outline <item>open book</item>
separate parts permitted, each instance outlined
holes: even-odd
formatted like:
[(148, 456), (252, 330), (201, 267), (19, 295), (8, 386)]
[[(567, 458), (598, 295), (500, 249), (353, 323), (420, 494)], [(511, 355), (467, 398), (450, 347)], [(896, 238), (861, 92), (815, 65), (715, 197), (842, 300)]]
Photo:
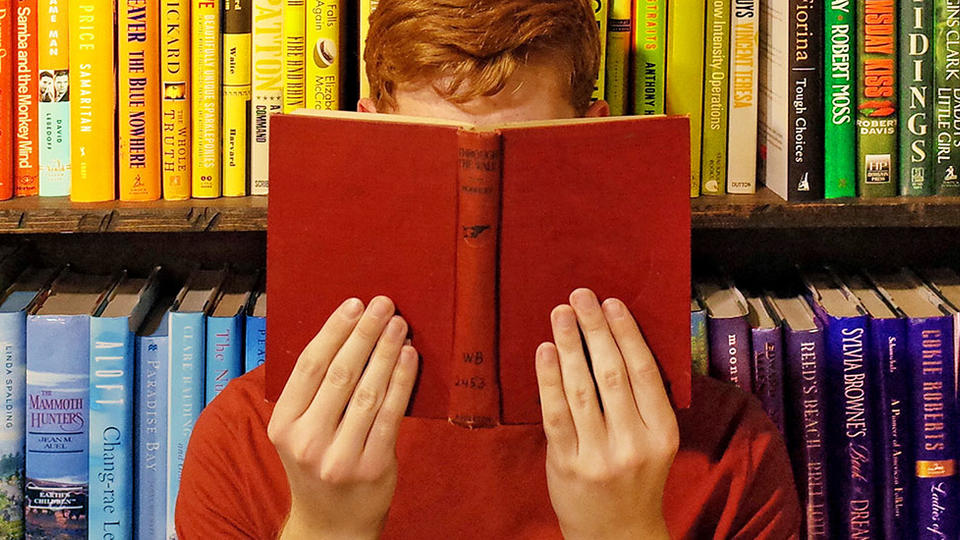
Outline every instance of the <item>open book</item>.
[(639, 117), (576, 119), (479, 127), (448, 121), (364, 113), (313, 112), (271, 117), (267, 290), (272, 302), (268, 314), (266, 396), (277, 399), (302, 349), (341, 302), (354, 295), (367, 302), (378, 293), (391, 297), (411, 328), (413, 344), (421, 355), (420, 373), (409, 413), (417, 417), (444, 418), (469, 426), (540, 422), (534, 356), (538, 344), (553, 339), (548, 314), (577, 287), (590, 287), (600, 298), (619, 297), (629, 306), (659, 362), (675, 406), (688, 406), (690, 395), (690, 235), (688, 122), (685, 118)]

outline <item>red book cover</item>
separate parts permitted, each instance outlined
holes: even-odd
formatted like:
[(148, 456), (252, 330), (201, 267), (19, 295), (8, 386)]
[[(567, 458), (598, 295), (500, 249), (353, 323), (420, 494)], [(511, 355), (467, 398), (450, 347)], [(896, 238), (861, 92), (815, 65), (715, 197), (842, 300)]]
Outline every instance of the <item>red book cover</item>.
[[(552, 338), (548, 313), (578, 287), (591, 287), (600, 298), (617, 297), (624, 300), (636, 318), (661, 367), (675, 406), (686, 407), (690, 399), (689, 292), (690, 268), (689, 149), (688, 122), (685, 118), (627, 117), (552, 121), (476, 128), (458, 123), (359, 113), (315, 112), (301, 115), (273, 115), (271, 121), (267, 291), (269, 296), (266, 395), (276, 401), (303, 347), (342, 300), (355, 295), (366, 302), (379, 293), (391, 297), (410, 326), (422, 363), (409, 414), (420, 417), (455, 419), (459, 416), (505, 424), (536, 423), (541, 420), (534, 362), (537, 345)], [(499, 191), (499, 205), (470, 208), (464, 195)], [(496, 240), (473, 256), (463, 249), (474, 239)], [(488, 172), (500, 170), (498, 183), (483, 174), (464, 180), (471, 167)], [(493, 353), (478, 363), (475, 353), (491, 342)], [(463, 382), (477, 391), (472, 404)], [(480, 344), (471, 349), (458, 349), (460, 343)]]
[(16, 1), (12, 0), (0, 0), (0, 199), (8, 199), (12, 197), (14, 172), (13, 161), (13, 148), (14, 134), (13, 125), (14, 95), (15, 41), (14, 22)]
[(17, 0), (16, 33), (16, 110), (15, 121), (16, 142), (15, 155), (16, 171), (14, 189), (16, 196), (24, 196), (37, 195), (39, 191), (38, 177), (39, 173), (39, 145), (38, 56), (39, 52), (37, 0)]

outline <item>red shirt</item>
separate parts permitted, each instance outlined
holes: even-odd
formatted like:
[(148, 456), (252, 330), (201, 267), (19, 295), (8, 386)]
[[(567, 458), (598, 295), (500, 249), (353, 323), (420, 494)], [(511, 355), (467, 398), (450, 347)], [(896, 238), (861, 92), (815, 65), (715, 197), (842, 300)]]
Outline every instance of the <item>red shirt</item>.
[[(545, 470), (545, 438), (541, 425), (502, 426), (491, 429), (466, 430), (441, 420), (404, 418), (398, 441), (399, 478), (383, 537), (416, 539), (505, 538), (561, 539), (561, 533), (547, 494)], [(797, 536), (802, 516), (783, 439), (755, 400), (731, 385), (701, 377), (694, 377), (692, 407), (678, 412), (680, 446), (666, 484), (663, 509), (672, 538), (788, 538)], [(276, 538), (289, 512), (290, 494), (283, 466), (266, 432), (273, 405), (264, 399), (264, 367), (234, 380), (203, 412), (193, 430), (183, 469), (176, 511), (176, 527), (179, 539)]]

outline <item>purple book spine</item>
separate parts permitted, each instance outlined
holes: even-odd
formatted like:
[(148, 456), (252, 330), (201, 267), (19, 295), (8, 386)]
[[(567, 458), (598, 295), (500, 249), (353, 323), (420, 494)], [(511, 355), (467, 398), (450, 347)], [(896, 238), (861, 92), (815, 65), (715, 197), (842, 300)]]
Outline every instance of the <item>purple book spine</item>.
[(784, 331), (785, 339), (785, 408), (787, 420), (787, 437), (804, 512), (806, 539), (828, 539), (830, 535), (824, 448), (825, 434), (824, 399), (824, 351), (823, 334), (819, 329), (808, 331), (794, 331), (786, 327)]
[(899, 540), (909, 538), (908, 529), (910, 521), (906, 497), (910, 467), (907, 417), (909, 398), (909, 386), (905, 378), (908, 374), (906, 359), (907, 347), (906, 320), (901, 318), (871, 319), (869, 367), (876, 376), (879, 399), (878, 425), (880, 436), (877, 441), (878, 464), (883, 474), (878, 475), (878, 498), (881, 510), (883, 537), (888, 540)]
[(763, 407), (781, 433), (784, 433), (782, 343), (781, 328), (752, 328), (752, 348), (754, 392), (760, 400)]
[(753, 389), (750, 370), (750, 326), (745, 316), (729, 318), (709, 318), (710, 367), (711, 375), (721, 380), (733, 383), (746, 392), (752, 393)]
[(924, 539), (957, 538), (958, 502), (958, 481), (956, 473), (955, 411), (953, 349), (953, 323), (949, 317), (935, 317), (924, 319), (912, 319), (908, 321), (908, 339), (912, 381), (911, 388), (911, 411), (913, 434), (914, 480), (910, 498), (914, 503), (915, 529), (910, 537)]

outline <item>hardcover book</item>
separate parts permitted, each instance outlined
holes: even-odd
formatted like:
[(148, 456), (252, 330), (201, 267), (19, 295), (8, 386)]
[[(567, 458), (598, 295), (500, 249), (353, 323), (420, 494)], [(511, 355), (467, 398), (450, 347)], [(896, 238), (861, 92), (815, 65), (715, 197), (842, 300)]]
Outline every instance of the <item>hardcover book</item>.
[(825, 198), (856, 197), (856, 140), (855, 109), (857, 101), (857, 65), (855, 61), (857, 28), (857, 3), (853, 0), (824, 2), (825, 35), (830, 37), (824, 52), (824, 89), (825, 97), (824, 143), (827, 150), (824, 155), (824, 166)]
[(751, 331), (751, 366), (753, 378), (753, 392), (759, 399), (763, 408), (781, 433), (785, 433), (783, 383), (783, 349), (782, 330), (778, 320), (774, 317), (762, 296), (748, 295), (745, 298), (749, 309), (748, 320)]
[(246, 316), (244, 345), (245, 349), (244, 372), (249, 372), (264, 363), (266, 355), (266, 318), (267, 296), (266, 292), (262, 292), (254, 298)]
[(631, 0), (609, 0), (606, 36), (604, 98), (609, 103), (611, 115), (623, 115), (632, 112), (628, 110), (630, 81), (630, 67), (629, 63), (631, 47), (631, 14), (632, 4)]
[(704, 74), (704, 38), (705, 6), (704, 2), (695, 0), (668, 0), (667, 19), (667, 64), (665, 88), (665, 112), (669, 115), (687, 115), (689, 119), (690, 175), (690, 197), (698, 197), (701, 192), (701, 160), (702, 122)]
[(250, 302), (250, 296), (256, 282), (256, 275), (237, 274), (230, 272), (218, 293), (206, 324), (205, 391), (205, 404), (209, 404), (226, 386), (232, 379), (244, 374), (244, 327), (245, 315)]
[(226, 0), (192, 0), (191, 51), (192, 147), (192, 179), (191, 196), (195, 198), (215, 198), (220, 196), (222, 191), (221, 160), (221, 2)]
[(667, 36), (667, 0), (639, 0), (634, 2), (633, 12), (634, 16), (633, 65), (633, 91), (630, 95), (631, 99), (631, 110), (634, 114), (645, 115), (664, 114)]
[[(451, 419), (468, 425), (534, 423), (541, 421), (533, 356), (538, 345), (552, 337), (548, 313), (578, 287), (591, 287), (600, 298), (620, 297), (633, 313), (661, 366), (675, 405), (687, 406), (690, 396), (689, 290), (690, 278), (687, 122), (683, 118), (619, 117), (574, 119), (480, 127), (440, 120), (364, 113), (307, 111), (302, 115), (274, 115), (271, 145), (271, 211), (268, 217), (267, 289), (272, 305), (268, 317), (266, 396), (276, 401), (302, 349), (344, 298), (358, 297), (366, 301), (379, 293), (391, 297), (413, 331), (413, 344), (423, 358), (410, 412), (412, 416)], [(602, 213), (583, 210), (603, 207)]]
[(960, 274), (949, 268), (941, 267), (922, 270), (922, 275), (928, 286), (932, 289), (954, 309), (957, 313), (954, 318), (954, 360), (955, 392), (958, 388), (957, 379), (960, 379), (960, 331)]
[(933, 46), (935, 103), (936, 125), (936, 150), (934, 168), (933, 193), (943, 195), (960, 195), (960, 135), (960, 124), (953, 121), (960, 113), (960, 79), (956, 70), (952, 56), (955, 45), (952, 34), (960, 23), (960, 10), (957, 10), (951, 0), (934, 0), (934, 42)]
[(933, 167), (936, 151), (934, 136), (936, 129), (936, 119), (934, 115), (935, 91), (934, 86), (933, 3), (928, 0), (899, 0), (898, 5), (900, 17), (898, 53), (899, 59), (899, 130), (900, 136), (899, 149), (899, 191), (901, 195), (921, 196), (933, 194), (934, 182)]
[(119, 141), (118, 150), (119, 199), (125, 201), (145, 201), (156, 200), (161, 197), (160, 148), (160, 117), (159, 50), (160, 30), (158, 24), (159, 2), (152, 0), (119, 0), (118, 5), (118, 30), (120, 37), (118, 45), (118, 86), (119, 90), (118, 131)]
[(707, 311), (710, 366), (710, 374), (716, 378), (735, 384), (748, 393), (753, 393), (753, 383), (751, 369), (751, 330), (748, 318), (748, 305), (742, 293), (733, 284), (715, 280), (704, 279), (696, 282), (698, 295)]
[(288, 113), (306, 106), (305, 89), (305, 72), (306, 16), (304, 0), (282, 0), (282, 76), (283, 112)]
[(67, 196), (70, 192), (70, 106), (68, 50), (68, 11), (67, 0), (46, 0), (38, 2), (39, 14), (38, 19), (39, 48), (38, 97), (39, 130), (38, 195), (43, 196)]
[(252, 4), (244, 0), (223, 0), (222, 123), (222, 172), (224, 196), (243, 196), (247, 195), (248, 162), (249, 154), (247, 144), (248, 123), (250, 116), (251, 86), (251, 48)]
[(858, 185), (860, 197), (895, 197), (899, 191), (897, 175), (898, 170), (897, 87), (897, 43), (896, 4), (890, 0), (858, 0), (858, 82), (857, 113)]
[(39, 59), (38, 12), (39, 0), (16, 0), (16, 51), (17, 75), (15, 79), (16, 85), (16, 131), (14, 194), (19, 197), (38, 195), (39, 151), (39, 114), (38, 75)]
[(15, 177), (14, 154), (14, 145), (16, 137), (14, 126), (14, 107), (17, 99), (16, 95), (15, 74), (17, 67), (16, 58), (16, 26), (15, 22), (18, 0), (0, 0), (0, 155), (12, 157), (10, 159), (0, 160), (0, 200), (5, 200), (13, 197), (13, 186)]
[(706, 311), (698, 299), (694, 296), (691, 300), (691, 341), (692, 373), (698, 375), (707, 375), (709, 370), (709, 352), (708, 341), (707, 320)]
[(341, 106), (341, 92), (344, 87), (343, 76), (344, 56), (346, 52), (343, 46), (343, 36), (346, 30), (342, 26), (345, 3), (341, 0), (307, 0), (306, 48), (305, 52), (306, 70), (306, 108), (322, 110), (338, 110)]
[(269, 190), (269, 115), (282, 112), (283, 97), (282, 90), (282, 72), (279, 68), (281, 61), (282, 27), (281, 0), (256, 0), (253, 2), (252, 51), (252, 104), (249, 123), (250, 131), (249, 149), (251, 178), (250, 183), (250, 194), (255, 195), (266, 195)]
[(727, 165), (726, 188), (727, 193), (754, 193), (756, 189), (757, 135), (758, 105), (760, 18), (759, 16), (760, 0), (732, 0), (732, 23), (730, 41), (730, 74)]
[(702, 116), (703, 135), (701, 151), (701, 193), (708, 195), (723, 195), (726, 187), (728, 124), (730, 50), (730, 14), (731, 0), (714, 0), (706, 4), (703, 106)]
[(182, 200), (190, 198), (191, 192), (192, 127), (191, 110), (191, 46), (190, 42), (191, 0), (162, 0), (163, 24), (164, 31), (161, 46), (160, 78), (162, 87), (161, 109), (162, 187), (163, 198), (167, 200)]

